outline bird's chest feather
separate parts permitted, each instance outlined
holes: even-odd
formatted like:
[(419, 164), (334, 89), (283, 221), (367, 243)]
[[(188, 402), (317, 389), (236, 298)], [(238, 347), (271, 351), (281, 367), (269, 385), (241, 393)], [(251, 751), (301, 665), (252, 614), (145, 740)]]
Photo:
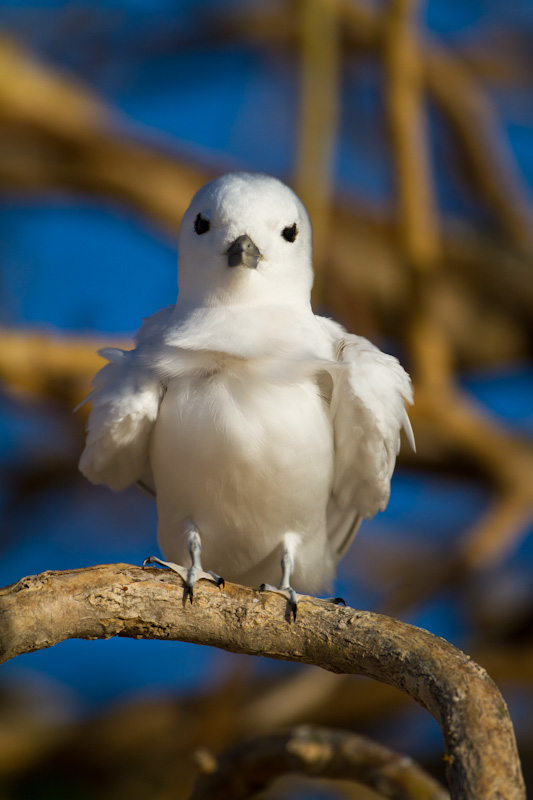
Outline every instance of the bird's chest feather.
[(259, 377), (251, 371), (243, 368), (239, 370), (223, 370), (208, 376), (186, 376), (170, 383), (161, 406), (152, 446), (152, 464), (157, 481), (158, 473), (172, 474), (183, 490), (188, 484), (196, 486), (199, 477), (204, 488), (217, 486), (224, 491), (248, 484), (252, 475), (254, 486), (263, 475), (272, 484), (272, 476), (276, 476), (276, 483), (290, 480), (296, 485), (302, 480), (312, 478), (313, 468), (310, 464), (316, 464), (317, 479), (329, 481), (333, 455), (332, 430), (327, 407), (321, 398), (315, 382), (309, 378), (290, 381), (276, 382)]

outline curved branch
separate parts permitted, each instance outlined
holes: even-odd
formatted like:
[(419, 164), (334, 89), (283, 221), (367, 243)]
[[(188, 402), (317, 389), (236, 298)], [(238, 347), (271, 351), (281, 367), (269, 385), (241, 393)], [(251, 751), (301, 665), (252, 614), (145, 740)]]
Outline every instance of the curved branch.
[(203, 775), (198, 779), (191, 800), (210, 800), (214, 797), (222, 797), (228, 800), (244, 800), (265, 789), (276, 779), (287, 774), (299, 774), (317, 778), (351, 780), (362, 784), (392, 800), (449, 800), (449, 796), (442, 786), (407, 757), (401, 756), (363, 736), (352, 733), (313, 726), (300, 726), (289, 732), (276, 733), (254, 737), (228, 752), (217, 762), (204, 755), (205, 766)]
[(451, 797), (472, 800), (523, 800), (525, 793), (512, 725), (503, 698), (485, 671), (452, 645), (423, 630), (382, 615), (335, 606), (313, 598), (302, 598), (296, 623), (289, 623), (283, 598), (273, 593), (261, 593), (228, 583), (223, 591), (208, 582), (199, 582), (193, 605), (185, 603), (182, 580), (176, 574), (118, 564), (30, 576), (0, 591), (0, 663), (19, 654), (45, 648), (69, 638), (95, 639), (116, 636), (178, 640), (219, 647), (229, 651), (317, 665), (332, 672), (364, 675), (400, 688), (423, 706), (439, 721), (444, 740)]

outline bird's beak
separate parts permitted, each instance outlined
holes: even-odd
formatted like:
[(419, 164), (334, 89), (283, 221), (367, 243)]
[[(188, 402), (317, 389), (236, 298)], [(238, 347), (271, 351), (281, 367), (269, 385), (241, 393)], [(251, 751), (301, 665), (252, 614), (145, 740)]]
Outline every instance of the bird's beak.
[(247, 234), (243, 234), (236, 239), (229, 247), (225, 254), (228, 256), (228, 266), (233, 267), (241, 265), (254, 269), (257, 268), (259, 260), (262, 258), (262, 254), (252, 240)]

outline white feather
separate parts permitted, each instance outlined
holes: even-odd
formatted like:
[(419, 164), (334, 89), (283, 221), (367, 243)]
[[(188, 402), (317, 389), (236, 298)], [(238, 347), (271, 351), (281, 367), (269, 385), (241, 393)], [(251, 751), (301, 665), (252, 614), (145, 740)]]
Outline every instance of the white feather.
[(410, 378), (394, 357), (385, 354), (364, 338), (348, 334), (341, 326), (329, 320), (321, 320), (330, 335), (341, 370), (332, 370), (333, 384), (331, 407), (334, 425), (335, 445), (335, 471), (333, 493), (341, 508), (355, 507), (363, 517), (370, 518), (387, 506), (390, 492), (390, 482), (400, 444), (400, 431), (407, 419), (408, 431), (412, 435), (404, 404), (413, 402)]
[(107, 348), (100, 353), (110, 361), (96, 376), (93, 390), (87, 399), (93, 404), (88, 425), (86, 446), (80, 460), (79, 466), (82, 473), (93, 483), (104, 483), (116, 491), (123, 489), (143, 476), (148, 458), (148, 449), (151, 432), (156, 419), (163, 390), (161, 383), (151, 372), (139, 366), (136, 353)]

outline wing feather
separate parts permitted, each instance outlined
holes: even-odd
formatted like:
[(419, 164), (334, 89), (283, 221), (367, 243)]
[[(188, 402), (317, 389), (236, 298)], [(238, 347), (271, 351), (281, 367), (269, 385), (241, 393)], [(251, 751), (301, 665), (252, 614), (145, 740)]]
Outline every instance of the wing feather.
[(92, 408), (88, 423), (86, 445), (79, 462), (80, 471), (94, 484), (105, 483), (116, 492), (140, 480), (150, 483), (149, 448), (150, 437), (164, 392), (163, 384), (142, 353), (143, 345), (152, 343), (157, 337), (169, 312), (165, 308), (164, 315), (160, 312), (145, 322), (137, 337), (138, 349), (129, 352), (110, 347), (99, 352), (109, 361), (97, 374), (93, 382), (93, 390), (84, 402), (92, 402)]
[(340, 557), (350, 544), (362, 518), (370, 518), (387, 506), (390, 493), (390, 482), (400, 444), (400, 432), (403, 427), (414, 449), (414, 437), (405, 406), (413, 401), (410, 378), (396, 358), (385, 354), (364, 338), (346, 333), (342, 327), (331, 321), (321, 320), (331, 338), (336, 361), (329, 371), (333, 384), (330, 404), (335, 440), (333, 495), (328, 512), (328, 532)]

